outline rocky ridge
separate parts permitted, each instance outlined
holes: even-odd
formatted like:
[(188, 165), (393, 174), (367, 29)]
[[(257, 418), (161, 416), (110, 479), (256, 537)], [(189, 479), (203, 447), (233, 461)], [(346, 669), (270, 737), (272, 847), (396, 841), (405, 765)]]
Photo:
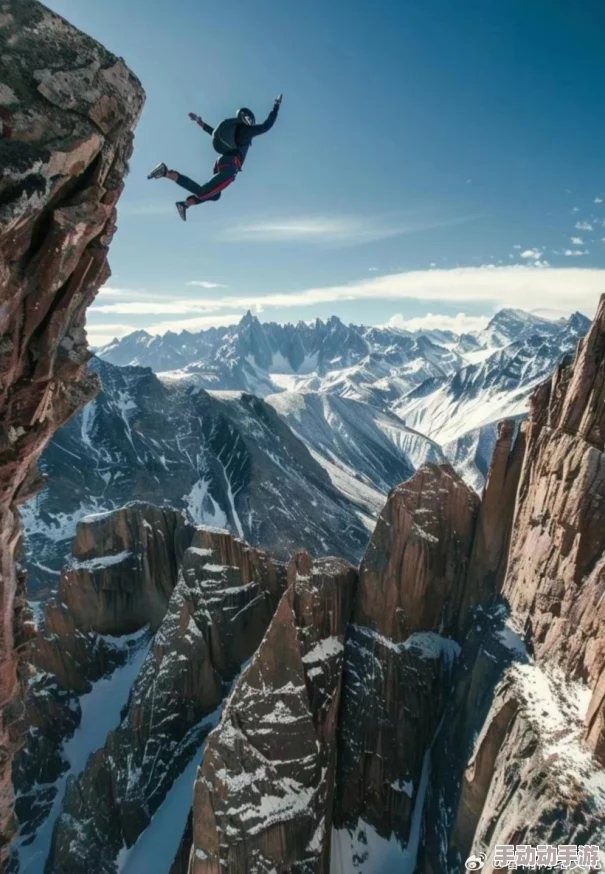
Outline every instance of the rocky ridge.
[(15, 651), (29, 634), (24, 599), (24, 581), (15, 570), (15, 555), (21, 538), (17, 507), (41, 487), (35, 463), (56, 430), (98, 392), (98, 381), (87, 372), (88, 350), (84, 325), (85, 310), (108, 277), (107, 251), (116, 226), (116, 206), (132, 149), (133, 131), (144, 101), (143, 88), (124, 63), (35, 0), (4, 0), (0, 5), (0, 37), (3, 47), (0, 63), (0, 318), (0, 534), (1, 576), (0, 697), (2, 704), (0, 731), (0, 862), (15, 827), (10, 778), (11, 761), (19, 733), (19, 684)]
[[(271, 868), (305, 872), (377, 871), (384, 861), (428, 874), (459, 871), (469, 854), (487, 854), (486, 870), (492, 873), (495, 844), (602, 845), (605, 834), (605, 772), (602, 759), (604, 711), (600, 638), (603, 548), (601, 530), (605, 348), (605, 297), (589, 333), (580, 346), (574, 363), (563, 367), (534, 395), (529, 423), (515, 437), (515, 423), (503, 423), (481, 505), (451, 469), (426, 466), (390, 495), (362, 565), (345, 637), (338, 736), (338, 760), (333, 799), (312, 819), (294, 809), (305, 793), (301, 789), (264, 834), (254, 817), (246, 828), (244, 803), (236, 790), (243, 772), (249, 797), (260, 810), (284, 795), (283, 776), (260, 770), (228, 707), (210, 739), (208, 753), (196, 784), (189, 872), (265, 872)], [(243, 676), (231, 699), (244, 701), (245, 723), (287, 745), (290, 719), (275, 728), (266, 714), (271, 683), (258, 695)], [(275, 615), (274, 626), (251, 664), (262, 677), (273, 676), (276, 654), (286, 651), (280, 637), (292, 621), (285, 606)], [(317, 836), (318, 856), (289, 835)], [(594, 864), (580, 856), (579, 868), (587, 872)], [(215, 812), (238, 810), (235, 821)], [(323, 830), (330, 820), (334, 823), (330, 839)]]
[[(390, 494), (359, 570), (340, 559), (317, 559), (300, 552), (285, 567), (225, 532), (191, 526), (174, 512), (137, 504), (83, 523), (74, 547), (78, 557), (62, 576), (65, 595), (87, 631), (69, 630), (75, 640), (96, 634), (97, 646), (74, 650), (91, 654), (91, 676), (122, 670), (114, 639), (92, 628), (148, 635), (132, 642), (140, 659), (127, 702), (113, 728), (86, 764), (68, 778), (48, 755), (45, 772), (63, 780), (63, 794), (49, 820), (47, 872), (136, 872), (143, 846), (169, 845), (178, 874), (265, 874), (276, 869), (299, 874), (375, 874), (381, 864), (425, 874), (455, 874), (470, 854), (492, 853), (496, 844), (602, 844), (605, 839), (605, 771), (602, 759), (601, 641), (592, 622), (599, 619), (602, 556), (598, 553), (605, 319), (605, 300), (576, 358), (535, 394), (528, 424), (501, 423), (482, 500), (449, 465), (426, 464)], [(57, 658), (63, 629), (52, 646), (39, 641), (38, 651), (53, 661), (66, 686), (54, 698), (55, 735), (72, 732), (79, 719), (77, 673), (64, 668), (74, 660)], [(172, 835), (154, 835), (154, 818), (180, 778), (202, 756), (188, 825), (184, 816)], [(28, 832), (36, 845), (48, 799), (40, 796)], [(564, 622), (556, 639), (549, 636), (554, 623)], [(46, 611), (51, 627), (60, 608)], [(108, 658), (94, 661), (109, 642)]]

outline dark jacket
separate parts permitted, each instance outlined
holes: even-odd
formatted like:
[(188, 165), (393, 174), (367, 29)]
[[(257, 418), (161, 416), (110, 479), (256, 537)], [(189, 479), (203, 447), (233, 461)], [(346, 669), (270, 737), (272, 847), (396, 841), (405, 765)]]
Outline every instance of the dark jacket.
[[(243, 123), (237, 125), (235, 133), (235, 140), (238, 146), (237, 155), (240, 159), (241, 164), (243, 165), (249, 148), (254, 138), (269, 131), (273, 126), (277, 118), (279, 110), (279, 104), (276, 103), (266, 119), (262, 124), (250, 125)], [(214, 128), (202, 121), (202, 128), (211, 136), (214, 132)]]

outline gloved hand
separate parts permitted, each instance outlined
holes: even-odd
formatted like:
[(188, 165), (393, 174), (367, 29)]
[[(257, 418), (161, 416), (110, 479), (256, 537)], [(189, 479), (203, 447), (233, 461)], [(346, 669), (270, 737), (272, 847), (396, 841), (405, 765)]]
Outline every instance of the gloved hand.
[(188, 115), (189, 119), (196, 122), (196, 123), (201, 124), (202, 120), (200, 116), (199, 116), (194, 113), (190, 112)]
[(275, 100), (275, 105), (280, 106), (282, 102), (283, 96), (283, 94), (280, 94)]

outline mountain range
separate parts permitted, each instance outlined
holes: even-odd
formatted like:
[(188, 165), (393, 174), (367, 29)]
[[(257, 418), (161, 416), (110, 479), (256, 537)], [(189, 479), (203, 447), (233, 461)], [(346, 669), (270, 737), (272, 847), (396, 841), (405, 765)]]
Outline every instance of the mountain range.
[(50, 485), (22, 508), (31, 591), (43, 594), (54, 588), (80, 519), (139, 500), (184, 509), (190, 521), (225, 528), (283, 559), (303, 543), (317, 555), (340, 554), (353, 561), (360, 559), (388, 491), (426, 462), (450, 462), (478, 491), (482, 488), (501, 417), (524, 418), (529, 394), (576, 345), (590, 323), (580, 313), (557, 323), (517, 310), (500, 310), (481, 333), (461, 336), (442, 331), (412, 333), (390, 328), (345, 326), (338, 318), (294, 325), (263, 324), (249, 313), (236, 327), (155, 337), (139, 331), (100, 350), (90, 369), (101, 378), (102, 393), (55, 436), (40, 463)]
[[(553, 323), (515, 310), (499, 312), (483, 332), (467, 336), (326, 324), (277, 328), (253, 320), (215, 334), (205, 354), (162, 363), (157, 341), (159, 373), (138, 363), (90, 360), (84, 326), (86, 310), (109, 275), (107, 254), (145, 92), (124, 63), (36, 0), (3, 0), (3, 42), (0, 231), (2, 319), (0, 421), (0, 868), (12, 874), (453, 874), (468, 870), (567, 868), (593, 874), (605, 863), (605, 295), (586, 336), (583, 317)], [(23, 512), (30, 579), (19, 564)], [(32, 573), (45, 561), (47, 586)], [(31, 586), (46, 603), (31, 605)]]

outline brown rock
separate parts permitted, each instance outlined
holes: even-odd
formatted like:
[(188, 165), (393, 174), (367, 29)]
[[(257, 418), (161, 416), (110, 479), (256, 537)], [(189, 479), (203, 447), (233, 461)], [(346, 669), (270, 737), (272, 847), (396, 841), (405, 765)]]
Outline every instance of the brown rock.
[(193, 840), (189, 869), (192, 874), (258, 874), (270, 870), (328, 873), (329, 869), (332, 805), (335, 771), (337, 717), (340, 693), (343, 643), (357, 578), (355, 570), (342, 560), (328, 559), (315, 562), (304, 552), (293, 559), (288, 569), (289, 586), (256, 655), (240, 679), (225, 709), (220, 726), (210, 735), (204, 761), (196, 782), (193, 821)]
[(524, 622), (528, 643), (538, 659), (559, 664), (568, 675), (588, 683), (595, 695), (589, 711), (588, 737), (604, 765), (602, 674), (605, 669), (605, 640), (602, 634), (605, 617), (605, 460), (603, 437), (605, 424), (605, 301), (603, 297), (589, 334), (580, 344), (573, 364), (556, 372), (550, 385), (544, 386), (534, 395), (527, 432), (527, 449), (521, 477), (508, 566), (503, 592), (513, 611)]
[(199, 749), (210, 729), (216, 724), (220, 704), (245, 661), (253, 655), (266, 630), (286, 584), (286, 568), (224, 532), (200, 529), (195, 532), (192, 545), (184, 552), (178, 578), (163, 619), (132, 688), (128, 707), (118, 728), (109, 734), (105, 745), (90, 760), (82, 775), (68, 783), (61, 815), (56, 824), (48, 867), (49, 874), (87, 874), (100, 856), (111, 865), (122, 848), (133, 845), (163, 801), (172, 784)]
[(477, 496), (451, 467), (426, 464), (406, 482), (391, 491), (386, 505), (380, 517), (360, 569), (360, 583), (355, 612), (355, 622), (376, 630), (394, 642), (404, 641), (409, 635), (417, 631), (444, 629), (447, 634), (455, 627), (464, 581), (467, 573), (475, 525), (480, 502)]
[[(83, 328), (86, 308), (109, 273), (105, 256), (115, 225), (115, 204), (121, 192), (132, 145), (132, 133), (145, 99), (139, 82), (115, 56), (34, 0), (4, 0), (0, 17), (2, 120), (0, 143), (0, 472), (0, 629), (0, 699), (3, 709), (0, 726), (0, 845), (4, 845), (14, 831), (9, 775), (15, 740), (10, 731), (14, 715), (9, 704), (18, 693), (17, 667), (14, 652), (21, 642), (22, 630), (15, 612), (15, 601), (21, 596), (13, 562), (20, 535), (14, 506), (31, 495), (41, 484), (35, 472), (36, 461), (56, 429), (97, 393), (97, 379), (85, 374), (88, 351)], [(111, 108), (112, 125), (98, 123), (108, 117)]]
[(498, 434), (480, 506), (467, 579), (459, 617), (459, 632), (462, 636), (468, 628), (473, 609), (478, 605), (488, 605), (499, 594), (507, 567), (508, 555), (518, 487), (525, 451), (525, 430), (520, 428), (515, 438), (516, 423), (512, 420), (503, 420), (498, 427)]
[(112, 512), (90, 517), (79, 523), (72, 549), (74, 559), (71, 566), (62, 573), (58, 599), (65, 605), (76, 627), (82, 631), (94, 631), (104, 634), (129, 634), (148, 624), (154, 631), (163, 619), (170, 596), (175, 585), (185, 549), (191, 544), (194, 530), (178, 511), (136, 503)]

